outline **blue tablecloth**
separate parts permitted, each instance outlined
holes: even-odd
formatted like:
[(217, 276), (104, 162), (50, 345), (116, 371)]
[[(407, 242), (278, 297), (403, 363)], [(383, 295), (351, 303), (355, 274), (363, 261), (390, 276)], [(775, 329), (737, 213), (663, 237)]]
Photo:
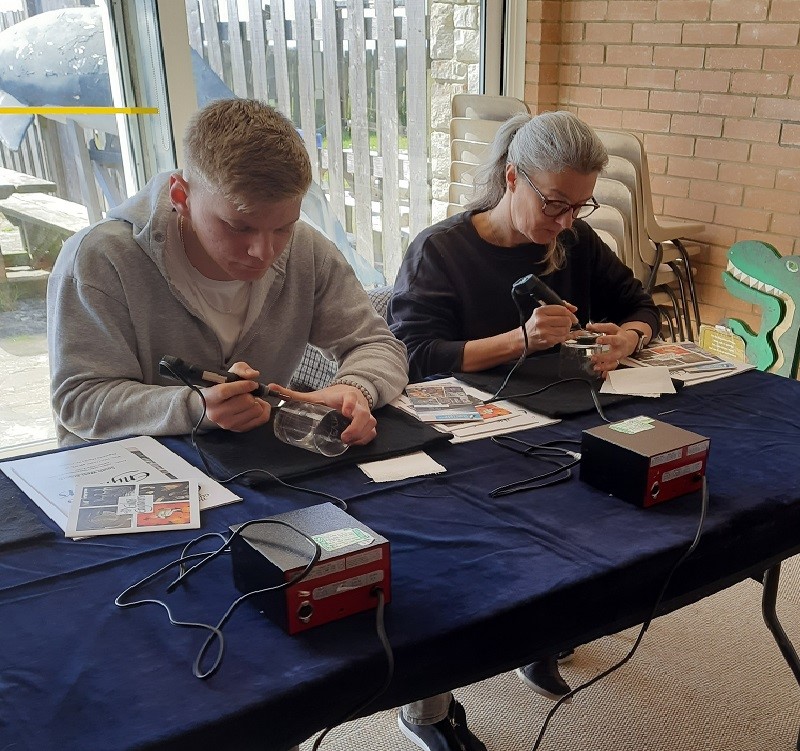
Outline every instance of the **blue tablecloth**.
[[(164, 610), (152, 605), (121, 611), (112, 601), (126, 587), (175, 558), (195, 533), (173, 531), (72, 541), (59, 536), (0, 552), (0, 625), (5, 643), (0, 655), (0, 748), (77, 750), (98, 749), (285, 749), (339, 719), (377, 689), (385, 674), (384, 656), (374, 630), (374, 613), (364, 613), (290, 637), (246, 602), (225, 627), (226, 651), (220, 671), (206, 682), (193, 677), (191, 666), (206, 633), (169, 626)], [(301, 483), (345, 498), (351, 514), (390, 540), (394, 597), (386, 612), (386, 627), (397, 658), (394, 680), (371, 712), (491, 676), (543, 655), (643, 621), (668, 571), (693, 540), (700, 516), (699, 497), (687, 496), (644, 510), (599, 492), (576, 479), (547, 489), (495, 499), (487, 494), (496, 486), (537, 474), (543, 466), (485, 440), (429, 450), (448, 473), (387, 484), (373, 484), (356, 468), (343, 468)], [(643, 399), (606, 408), (610, 420), (645, 414), (709, 437), (709, 512), (700, 546), (675, 575), (664, 608), (674, 608), (737, 582), (800, 550), (800, 482), (796, 459), (800, 436), (800, 383), (757, 372), (688, 388), (668, 401)], [(236, 596), (229, 557), (219, 557), (168, 598), (177, 619), (215, 623)], [(203, 531), (227, 532), (229, 524), (319, 503), (321, 499), (274, 485), (255, 488), (234, 485), (245, 501), (203, 513)], [(600, 424), (597, 415), (586, 415), (515, 436), (534, 440), (579, 439), (582, 429)], [(165, 439), (166, 445), (194, 461), (184, 441)], [(164, 598), (161, 587), (147, 591)]]

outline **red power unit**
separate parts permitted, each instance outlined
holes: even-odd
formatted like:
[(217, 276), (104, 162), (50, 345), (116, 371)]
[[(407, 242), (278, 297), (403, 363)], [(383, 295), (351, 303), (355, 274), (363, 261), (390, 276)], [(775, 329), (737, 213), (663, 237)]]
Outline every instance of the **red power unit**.
[(643, 416), (582, 431), (580, 478), (589, 484), (624, 500), (646, 507), (698, 490), (702, 487), (710, 445), (709, 439), (698, 434)]
[[(291, 586), (254, 595), (251, 599), (262, 612), (292, 634), (376, 607), (379, 601), (373, 590), (378, 587), (383, 590), (385, 602), (390, 602), (390, 560), (389, 541), (330, 502), (274, 516), (269, 518), (290, 524), (315, 540), (322, 549), (321, 556), (306, 577)], [(307, 566), (314, 553), (313, 545), (301, 535), (283, 524), (254, 523), (232, 539), (231, 549), (235, 587), (245, 594), (291, 581)], [(234, 532), (242, 525), (231, 526)]]

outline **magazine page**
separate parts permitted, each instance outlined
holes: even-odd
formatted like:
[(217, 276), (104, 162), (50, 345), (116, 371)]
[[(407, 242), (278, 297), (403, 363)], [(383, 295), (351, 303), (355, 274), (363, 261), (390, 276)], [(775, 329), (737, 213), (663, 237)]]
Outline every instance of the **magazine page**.
[(71, 504), (65, 534), (69, 537), (79, 537), (167, 530), (197, 529), (200, 525), (198, 482), (191, 480), (180, 481), (135, 483), (112, 485), (88, 485), (77, 488)]
[(753, 369), (754, 366), (747, 363), (731, 360), (727, 360), (704, 349), (694, 342), (678, 342), (650, 345), (634, 356), (622, 359), (622, 364), (633, 367), (645, 367), (662, 366), (668, 368), (670, 375), (688, 385), (723, 378)]
[(482, 418), (471, 399), (462, 386), (455, 383), (447, 384), (443, 383), (425, 382), (426, 383), (409, 384), (405, 390), (411, 405), (419, 418), (422, 422), (442, 422), (447, 423), (469, 421), (480, 421)]

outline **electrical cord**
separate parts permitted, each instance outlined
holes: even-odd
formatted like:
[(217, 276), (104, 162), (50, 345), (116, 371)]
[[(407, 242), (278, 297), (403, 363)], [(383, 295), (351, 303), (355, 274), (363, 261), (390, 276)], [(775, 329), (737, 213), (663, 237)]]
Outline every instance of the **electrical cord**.
[(624, 657), (612, 666), (560, 697), (545, 718), (532, 750), (537, 751), (540, 746), (547, 728), (552, 718), (561, 706), (568, 701), (579, 692), (593, 685), (621, 667), (632, 658), (657, 612), (665, 592), (675, 572), (685, 561), (697, 547), (701, 538), (708, 508), (708, 496), (707, 479), (703, 477), (701, 501), (701, 513), (694, 539), (686, 551), (682, 553), (668, 573), (659, 591), (654, 604), (647, 618), (641, 627), (632, 647)]
[(494, 489), (489, 493), (489, 497), (500, 497), (523, 491), (538, 489), (555, 485), (569, 480), (572, 476), (572, 468), (579, 464), (581, 457), (580, 453), (560, 446), (557, 444), (573, 444), (579, 447), (580, 441), (568, 439), (558, 439), (538, 444), (531, 444), (513, 436), (502, 435), (492, 437), (491, 441), (497, 445), (528, 457), (540, 460), (544, 462), (556, 465), (556, 469), (523, 480), (512, 482)]
[(207, 414), (207, 403), (201, 390), (195, 385), (189, 382), (187, 378), (181, 373), (176, 372), (168, 363), (162, 361), (162, 367), (166, 368), (176, 380), (180, 381), (200, 396), (202, 404), (202, 412), (199, 418), (192, 428), (190, 438), (192, 445), (199, 457), (208, 476), (223, 485), (233, 482), (247, 475), (254, 474), (264, 474), (271, 478), (284, 487), (328, 499), (340, 508), (346, 511), (348, 507), (346, 502), (340, 498), (326, 492), (302, 487), (288, 483), (268, 470), (261, 468), (255, 468), (244, 470), (224, 479), (216, 477), (203, 451), (197, 441), (197, 432)]
[(512, 288), (511, 296), (517, 310), (519, 318), (521, 331), (523, 336), (523, 350), (521, 354), (494, 395), (489, 401), (494, 401), (506, 386), (513, 374), (522, 362), (526, 359), (529, 348), (529, 342), (527, 330), (525, 325), (526, 321), (524, 311), (523, 311), (518, 298), (514, 293)]
[(376, 620), (375, 624), (376, 632), (383, 648), (387, 664), (387, 671), (382, 685), (363, 702), (353, 710), (347, 713), (343, 719), (328, 727), (318, 736), (312, 747), (312, 751), (317, 751), (325, 737), (335, 728), (355, 718), (386, 691), (391, 682), (394, 672), (394, 656), (385, 628), (384, 616), (385, 606), (385, 596), (381, 587), (375, 587), (370, 594), (378, 598), (378, 604), (376, 610)]
[[(121, 608), (134, 607), (147, 604), (154, 604), (163, 607), (171, 624), (180, 627), (201, 628), (210, 632), (205, 642), (201, 647), (193, 664), (193, 673), (197, 678), (206, 679), (212, 676), (219, 668), (223, 658), (225, 645), (222, 628), (240, 604), (251, 597), (271, 591), (288, 588), (306, 577), (320, 558), (322, 551), (318, 543), (311, 537), (287, 522), (280, 520), (267, 518), (247, 521), (238, 527), (217, 550), (207, 553), (185, 554), (186, 548), (179, 558), (170, 562), (127, 588), (115, 598), (114, 604)], [(179, 566), (182, 572), (167, 588), (167, 593), (171, 591), (190, 574), (223, 553), (229, 551), (231, 542), (247, 528), (255, 524), (272, 524), (284, 526), (292, 530), (309, 542), (313, 547), (314, 553), (306, 566), (291, 579), (280, 584), (248, 592), (233, 601), (216, 625), (187, 621), (179, 621), (175, 619), (168, 604), (156, 598), (147, 598), (125, 602), (125, 598), (132, 592), (175, 566)], [(218, 644), (217, 654), (210, 667), (205, 671), (201, 669), (201, 665), (211, 645), (216, 640)], [(184, 572), (182, 567), (186, 561), (198, 558), (199, 562)], [(195, 542), (191, 540), (187, 548)]]

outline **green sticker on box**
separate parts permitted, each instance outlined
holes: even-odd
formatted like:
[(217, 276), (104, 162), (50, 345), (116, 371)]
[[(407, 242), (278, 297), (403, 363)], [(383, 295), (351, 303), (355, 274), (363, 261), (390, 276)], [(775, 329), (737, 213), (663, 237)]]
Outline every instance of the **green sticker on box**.
[(609, 425), (610, 429), (623, 433), (630, 434), (634, 434), (654, 428), (653, 422), (653, 418), (642, 416), (632, 418)]
[(311, 537), (325, 550), (329, 552), (356, 544), (357, 545), (365, 546), (373, 542), (374, 538), (362, 530), (357, 528), (344, 528), (317, 535)]

